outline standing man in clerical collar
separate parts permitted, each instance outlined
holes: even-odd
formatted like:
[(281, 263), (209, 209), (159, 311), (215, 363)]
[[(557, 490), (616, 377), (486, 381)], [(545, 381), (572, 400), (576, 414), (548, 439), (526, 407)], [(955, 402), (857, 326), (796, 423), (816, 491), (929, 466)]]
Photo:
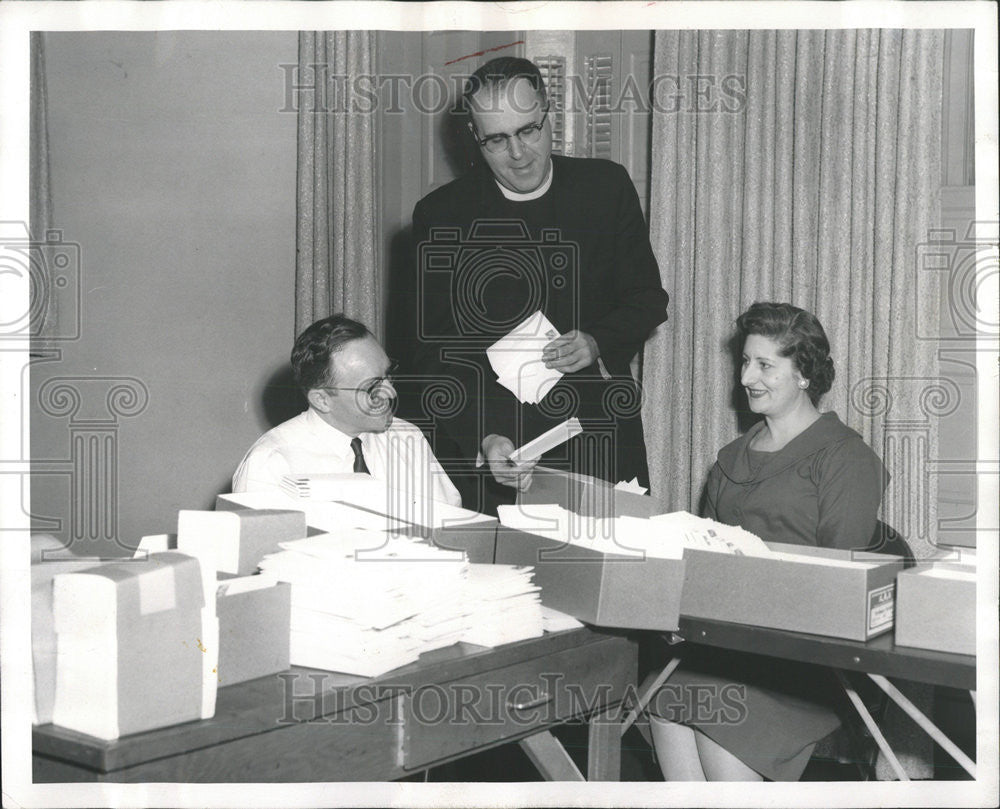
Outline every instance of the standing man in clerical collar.
[[(552, 115), (539, 69), (527, 59), (504, 57), (485, 63), (469, 79), (463, 97), (469, 134), (477, 143), (484, 165), (424, 197), (413, 210), (415, 261), (420, 299), (417, 370), (430, 378), (452, 378), (464, 394), (463, 404), (437, 415), (434, 435), (438, 455), (462, 488), (468, 506), (490, 510), (530, 483), (531, 464), (517, 464), (509, 458), (514, 449), (570, 417), (578, 416), (585, 432), (542, 457), (543, 464), (615, 481), (637, 478), (646, 485), (648, 474), (640, 413), (640, 394), (629, 367), (653, 328), (666, 319), (667, 293), (663, 290), (636, 191), (624, 168), (610, 161), (572, 158), (552, 154)], [(540, 310), (559, 334), (544, 347), (542, 364), (565, 375), (536, 402), (524, 401), (498, 382), (485, 349)], [(487, 463), (491, 480), (471, 472), (476, 458)], [(522, 375), (530, 379), (532, 368), (526, 365)]]

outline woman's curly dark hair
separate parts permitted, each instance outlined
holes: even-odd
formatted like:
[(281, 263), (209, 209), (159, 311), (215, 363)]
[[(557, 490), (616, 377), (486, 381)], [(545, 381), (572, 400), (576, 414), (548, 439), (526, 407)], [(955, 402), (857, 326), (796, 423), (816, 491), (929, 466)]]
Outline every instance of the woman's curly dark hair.
[(779, 344), (781, 356), (791, 358), (799, 372), (809, 383), (806, 391), (814, 405), (818, 403), (821, 396), (830, 390), (835, 376), (834, 364), (829, 352), (829, 341), (819, 320), (811, 313), (788, 303), (758, 302), (751, 305), (737, 320), (737, 326), (742, 344), (749, 335), (759, 335), (773, 340)]

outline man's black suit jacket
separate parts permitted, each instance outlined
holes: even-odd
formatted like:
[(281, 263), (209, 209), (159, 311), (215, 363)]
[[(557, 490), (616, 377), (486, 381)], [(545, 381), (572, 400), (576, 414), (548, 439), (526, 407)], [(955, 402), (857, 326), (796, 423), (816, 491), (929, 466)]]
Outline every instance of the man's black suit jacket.
[[(434, 416), (437, 455), (447, 469), (474, 459), (486, 434), (507, 435), (517, 447), (574, 414), (584, 424), (585, 434), (542, 458), (542, 463), (612, 480), (648, 477), (639, 408), (640, 398), (628, 367), (652, 330), (666, 319), (667, 294), (663, 289), (636, 192), (624, 168), (611, 161), (553, 156), (552, 185), (540, 199), (514, 202), (505, 198), (485, 165), (427, 195), (416, 205), (413, 216), (414, 265), (417, 273), (418, 343), (414, 351), (416, 370), (429, 381), (452, 387)], [(574, 328), (588, 332), (598, 343), (601, 363), (568, 375), (538, 404), (522, 404), (497, 382), (484, 350), (538, 309), (543, 311), (561, 335)]]

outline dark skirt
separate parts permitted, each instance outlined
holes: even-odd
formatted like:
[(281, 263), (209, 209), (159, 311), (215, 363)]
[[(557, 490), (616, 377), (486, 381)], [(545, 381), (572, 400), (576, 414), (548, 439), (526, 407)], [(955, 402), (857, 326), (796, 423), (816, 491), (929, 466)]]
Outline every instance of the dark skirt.
[[(837, 687), (830, 670), (822, 667), (780, 660), (763, 656), (705, 647), (691, 647), (683, 651), (683, 661), (650, 701), (647, 712), (666, 720), (690, 726), (705, 734), (761, 775), (775, 781), (795, 781), (799, 779), (817, 743), (841, 725), (836, 709)], [(639, 691), (644, 694), (658, 672), (652, 672)]]

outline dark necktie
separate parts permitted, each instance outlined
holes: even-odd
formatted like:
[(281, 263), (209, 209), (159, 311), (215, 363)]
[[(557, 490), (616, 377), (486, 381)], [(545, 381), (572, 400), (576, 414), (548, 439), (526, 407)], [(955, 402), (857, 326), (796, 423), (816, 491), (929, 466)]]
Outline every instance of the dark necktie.
[(360, 437), (354, 437), (351, 442), (351, 447), (355, 456), (353, 467), (353, 471), (356, 473), (371, 474), (365, 461)]

